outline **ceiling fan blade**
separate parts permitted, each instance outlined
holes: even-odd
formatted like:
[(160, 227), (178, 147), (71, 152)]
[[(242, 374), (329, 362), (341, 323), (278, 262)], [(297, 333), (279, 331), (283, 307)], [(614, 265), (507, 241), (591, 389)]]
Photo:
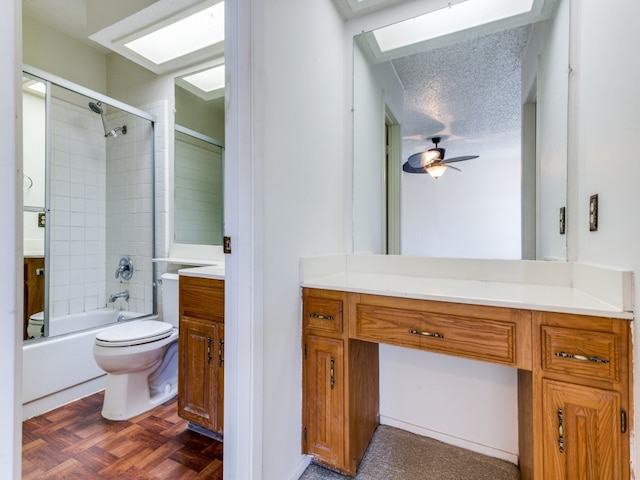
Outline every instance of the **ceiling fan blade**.
[[(461, 172), (463, 171), (458, 168), (450, 165), (445, 165), (446, 167), (457, 171)], [(443, 162), (444, 165), (447, 162)]]
[(453, 163), (463, 161), (474, 159), (480, 157), (477, 155), (473, 155), (469, 156), (461, 156), (442, 160), (442, 163), (445, 164)]
[(402, 168), (404, 172), (411, 173), (423, 174), (426, 173), (426, 169), (423, 167), (412, 167), (409, 162), (410, 161), (408, 161), (404, 163)]

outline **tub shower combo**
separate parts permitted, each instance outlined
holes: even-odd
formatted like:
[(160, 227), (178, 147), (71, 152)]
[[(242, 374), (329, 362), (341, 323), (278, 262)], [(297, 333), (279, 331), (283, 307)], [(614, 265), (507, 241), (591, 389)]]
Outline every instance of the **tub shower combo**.
[(104, 371), (95, 363), (92, 352), (97, 331), (110, 324), (120, 324), (132, 318), (150, 318), (156, 311), (154, 240), (154, 116), (108, 97), (36, 69), (25, 67), (23, 75), (24, 149), (24, 219), (25, 293), (23, 367), (23, 398), (25, 418), (77, 397), (97, 390), (104, 381)]

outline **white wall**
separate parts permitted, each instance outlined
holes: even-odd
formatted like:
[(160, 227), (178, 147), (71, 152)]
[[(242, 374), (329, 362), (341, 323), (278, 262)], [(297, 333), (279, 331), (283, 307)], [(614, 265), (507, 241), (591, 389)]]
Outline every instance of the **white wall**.
[(354, 165), (353, 192), (353, 215), (354, 219), (353, 246), (354, 253), (385, 253), (386, 233), (383, 222), (386, 207), (384, 194), (386, 186), (385, 157), (385, 111), (387, 107), (396, 119), (401, 117), (403, 105), (403, 89), (392, 66), (389, 62), (374, 65), (370, 65), (358, 46), (354, 44), (353, 66), (355, 83), (353, 105), (353, 161)]
[[(537, 182), (537, 259), (566, 260), (566, 237), (559, 233), (559, 211), (566, 203), (568, 131), (568, 101), (569, 29), (569, 0), (559, 1), (558, 9), (555, 18), (534, 25), (531, 34), (522, 69), (523, 98), (535, 89), (536, 95), (538, 151)], [(537, 88), (530, 86), (537, 83)]]
[[(264, 401), (256, 406), (262, 421), (257, 433), (260, 437), (262, 468), (256, 479), (297, 479), (308, 460), (301, 455), (301, 310), (299, 260), (301, 256), (344, 252), (342, 227), (345, 193), (342, 188), (348, 160), (343, 157), (344, 129), (344, 73), (341, 68), (343, 56), (343, 23), (330, 2), (300, 2), (296, 0), (253, 1), (252, 55), (254, 68), (254, 116), (250, 133), (254, 140), (254, 172), (240, 170), (240, 175), (253, 175), (253, 184), (249, 187), (254, 196), (253, 211), (237, 212), (240, 219), (252, 219), (255, 251), (236, 251), (239, 256), (254, 257), (249, 276), (238, 279), (243, 282), (255, 275), (249, 297), (242, 300), (251, 304), (255, 313), (250, 320), (260, 345), (254, 345), (251, 351), (261, 353), (258, 364), (261, 371), (254, 381), (259, 388), (261, 377), (263, 388), (254, 395)], [(232, 320), (225, 329), (234, 328)]]
[(101, 93), (106, 93), (106, 63), (105, 56), (88, 46), (63, 34), (32, 17), (25, 15), (22, 22), (24, 47), (22, 62)]
[[(44, 208), (45, 204), (45, 104), (44, 98), (39, 94), (30, 94), (27, 88), (23, 93), (23, 106), (24, 130), (31, 132), (27, 139), (23, 138), (23, 164), (24, 172), (23, 199), (25, 206)], [(24, 212), (23, 216), (24, 222), (24, 245), (25, 255), (44, 254), (44, 228), (38, 226), (38, 212)]]
[[(572, 80), (576, 89), (572, 96), (570, 121), (569, 191), (569, 259), (589, 263), (631, 269), (637, 274), (640, 270), (640, 250), (638, 243), (640, 232), (640, 191), (638, 187), (640, 142), (638, 112), (640, 108), (638, 89), (640, 82), (640, 65), (632, 47), (640, 44), (640, 31), (637, 27), (637, 20), (640, 16), (640, 3), (626, 0), (613, 0), (609, 2), (571, 2), (572, 27), (578, 47), (572, 50)], [(590, 232), (588, 222), (589, 195), (599, 193), (599, 226), (597, 232)], [(639, 445), (632, 445), (632, 459), (636, 470), (640, 460)], [(637, 371), (640, 354), (640, 343), (634, 342), (634, 370)], [(640, 399), (640, 381), (635, 378), (634, 397)], [(636, 282), (636, 305), (640, 304), (640, 282)], [(640, 410), (635, 408), (635, 426), (640, 425)], [(634, 337), (638, 336), (637, 319), (632, 325)]]
[(21, 476), (21, 408), (22, 336), (22, 216), (21, 212), (22, 198), (22, 139), (21, 132), (22, 112), (21, 39), (20, 35), (21, 1), (14, 0), (3, 3), (3, 13), (0, 17), (0, 65), (0, 144), (2, 148), (0, 159), (0, 223), (3, 227), (0, 231), (0, 263), (5, 274), (0, 277), (0, 325), (3, 333), (0, 337), (0, 382), (5, 387), (0, 399), (0, 478), (18, 480)]

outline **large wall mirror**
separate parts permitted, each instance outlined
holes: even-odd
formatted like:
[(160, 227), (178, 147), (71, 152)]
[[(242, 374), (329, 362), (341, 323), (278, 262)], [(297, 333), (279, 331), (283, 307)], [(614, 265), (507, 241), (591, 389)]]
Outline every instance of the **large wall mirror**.
[[(385, 48), (381, 28), (355, 35), (353, 48), (354, 190), (354, 251), (445, 257), (566, 260), (566, 235), (560, 230), (560, 214), (566, 206), (569, 36), (569, 0), (546, 2), (533, 23), (520, 16), (397, 48)], [(401, 171), (410, 156), (435, 147), (434, 138), (438, 139), (445, 158), (478, 157), (451, 163), (438, 180), (427, 173), (409, 173)]]
[(172, 241), (173, 244), (196, 246), (197, 245), (222, 245), (223, 230), (224, 172), (224, 140), (225, 118), (224, 85), (224, 63), (211, 66), (203, 67), (176, 78), (175, 85), (175, 116)]

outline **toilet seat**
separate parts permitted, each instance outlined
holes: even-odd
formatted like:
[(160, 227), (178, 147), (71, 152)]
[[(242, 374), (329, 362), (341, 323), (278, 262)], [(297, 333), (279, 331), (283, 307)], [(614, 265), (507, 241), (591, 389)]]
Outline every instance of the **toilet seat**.
[(155, 342), (171, 336), (174, 327), (169, 323), (155, 320), (134, 320), (115, 326), (104, 329), (96, 334), (95, 344), (99, 346), (110, 347), (125, 347), (138, 345)]

